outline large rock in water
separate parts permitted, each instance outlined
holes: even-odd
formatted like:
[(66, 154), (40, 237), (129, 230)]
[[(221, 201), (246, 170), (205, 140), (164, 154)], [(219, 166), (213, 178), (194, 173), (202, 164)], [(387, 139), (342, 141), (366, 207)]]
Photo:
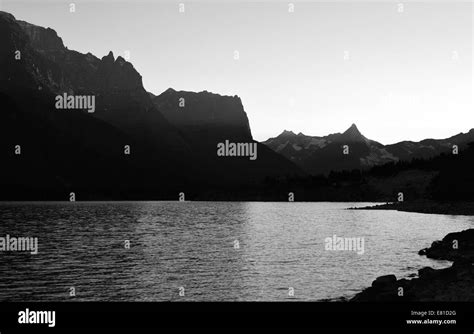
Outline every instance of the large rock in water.
[(379, 277), (372, 283), (372, 287), (377, 288), (383, 288), (387, 286), (393, 285), (397, 280), (395, 275), (384, 275), (386, 276), (381, 276)]
[(419, 301), (427, 302), (440, 301), (474, 301), (474, 268), (471, 263), (456, 263), (451, 267), (445, 269), (435, 270), (431, 268), (426, 268), (420, 269), (418, 278), (393, 280), (392, 278), (379, 285), (380, 278), (376, 279), (371, 286), (354, 296), (350, 301), (354, 301), (358, 302), (363, 301), (394, 302)]
[[(350, 300), (353, 301), (470, 301), (474, 301), (474, 262), (473, 251), (474, 229), (470, 229), (461, 232), (451, 233), (445, 236), (442, 241), (434, 242), (431, 247), (420, 251), (420, 254), (434, 258), (455, 261), (450, 268), (436, 270), (432, 268), (428, 267), (423, 268), (418, 271), (418, 277), (410, 280), (402, 279), (396, 280), (394, 275), (383, 276), (376, 279), (372, 284), (372, 286), (359, 293)], [(459, 244), (458, 250), (452, 248), (454, 241)]]
[(447, 235), (440, 241), (436, 241), (432, 243), (431, 247), (420, 250), (419, 255), (425, 255), (430, 258), (444, 260), (456, 261), (457, 260), (465, 260), (474, 262), (474, 229), (469, 229), (464, 231), (451, 233)]

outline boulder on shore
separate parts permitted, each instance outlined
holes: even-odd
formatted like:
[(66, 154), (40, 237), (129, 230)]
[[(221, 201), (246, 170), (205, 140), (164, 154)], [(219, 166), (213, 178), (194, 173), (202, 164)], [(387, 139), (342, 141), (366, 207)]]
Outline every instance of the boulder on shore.
[(451, 233), (445, 236), (442, 241), (436, 241), (428, 248), (424, 249), (419, 252), (420, 255), (425, 255), (430, 258), (448, 260), (454, 261), (451, 267), (437, 270), (429, 267), (422, 268), (418, 272), (418, 277), (409, 280), (405, 279), (396, 279), (395, 275), (387, 275), (379, 277), (372, 283), (372, 286), (364, 290), (353, 297), (350, 301), (378, 301), (385, 302), (408, 301), (474, 301), (474, 229), (469, 229), (461, 232)]
[(425, 255), (429, 258), (454, 261), (457, 260), (466, 260), (474, 262), (474, 229), (470, 229), (460, 232), (449, 233), (440, 241), (436, 241), (428, 248), (423, 249), (419, 251), (419, 255)]

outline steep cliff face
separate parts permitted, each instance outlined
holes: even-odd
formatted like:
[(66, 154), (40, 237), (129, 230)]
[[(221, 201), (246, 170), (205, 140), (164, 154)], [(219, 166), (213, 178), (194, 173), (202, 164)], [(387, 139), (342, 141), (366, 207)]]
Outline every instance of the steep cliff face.
[(35, 49), (42, 52), (60, 52), (65, 51), (65, 47), (62, 40), (53, 29), (49, 28), (45, 28), (28, 23), (27, 22), (18, 20), (17, 23), (29, 37), (30, 39), (31, 46)]
[[(129, 94), (146, 95), (142, 83), (142, 79), (139, 73), (134, 69), (132, 64), (119, 57), (115, 59), (112, 52), (100, 59), (89, 53), (85, 54), (70, 50), (65, 47), (62, 40), (53, 29), (38, 26), (22, 21), (16, 21), (27, 37), (29, 46), (37, 53), (44, 57), (50, 63), (44, 64), (37, 70), (43, 76), (47, 85), (55, 92), (83, 93), (88, 92), (105, 92), (109, 94), (121, 91)], [(142, 97), (142, 102), (147, 102), (150, 107), (150, 101)]]
[[(267, 176), (303, 175), (302, 170), (282, 156), (274, 152), (263, 145), (253, 140), (248, 119), (241, 100), (238, 96), (223, 96), (205, 91), (199, 93), (175, 90), (171, 88), (152, 99), (156, 106), (165, 116), (169, 122), (178, 128), (191, 145), (195, 159), (203, 162), (203, 168), (199, 172), (203, 174), (209, 184), (216, 184), (220, 182), (236, 184), (245, 180), (255, 183)], [(217, 152), (217, 146), (226, 142), (241, 144), (250, 144), (255, 146), (257, 158), (253, 161), (246, 157), (218, 157)]]
[[(179, 182), (189, 161), (188, 146), (176, 128), (172, 126), (154, 106), (148, 93), (144, 90), (140, 76), (131, 64), (121, 58), (115, 59), (111, 53), (102, 59), (68, 50), (54, 31), (16, 20), (12, 15), (0, 11), (0, 75), (1, 135), (2, 160), (7, 171), (0, 182), (4, 187), (1, 195), (10, 198), (29, 196), (54, 196), (58, 193), (65, 194), (71, 189), (97, 195), (123, 192), (122, 187), (138, 193), (155, 192), (157, 187), (165, 188)], [(95, 97), (95, 112), (90, 114), (81, 110), (56, 110), (55, 97), (65, 93), (72, 95), (86, 95)], [(132, 154), (128, 156), (123, 153), (125, 145), (130, 146)], [(22, 153), (15, 156), (14, 149), (17, 145)]]
[[(37, 91), (40, 84), (40, 76), (37, 72), (37, 66), (35, 63), (35, 57), (38, 62), (43, 62), (42, 58), (36, 57), (36, 53), (33, 48), (28, 37), (11, 14), (0, 12), (0, 42), (2, 46), (0, 49), (0, 65), (2, 70), (0, 72), (0, 89), (4, 92), (14, 92), (21, 89), (25, 90), (33, 88), (33, 91)], [(17, 59), (19, 57), (22, 59)]]
[(237, 96), (223, 96), (205, 91), (200, 93), (181, 91), (176, 91), (172, 87), (153, 99), (153, 101), (158, 108), (171, 123), (189, 134), (196, 132), (197, 136), (201, 129), (205, 129), (208, 137), (219, 139), (252, 140), (252, 136), (247, 115), (244, 110), (241, 99)]
[[(69, 50), (54, 30), (15, 20), (12, 15), (0, 11), (0, 106), (2, 111), (0, 126), (0, 146), (2, 152), (10, 152), (2, 157), (2, 163), (7, 172), (0, 177), (1, 198), (24, 198), (27, 192), (32, 200), (76, 189), (95, 197), (99, 194), (112, 194), (117, 198), (156, 198), (171, 192), (174, 199), (177, 192), (185, 190), (196, 193), (209, 192), (212, 187), (224, 187), (230, 191), (243, 184), (255, 184), (268, 176), (301, 173), (299, 168), (284, 158), (252, 140), (249, 124), (240, 99), (205, 93), (185, 93), (185, 101), (189, 109), (175, 117), (173, 105), (177, 92), (168, 92), (155, 104), (153, 95), (145, 91), (141, 76), (129, 62), (110, 53), (102, 58)], [(216, 144), (226, 139), (239, 142), (248, 142), (259, 146), (257, 161), (251, 161), (246, 157), (217, 157)], [(55, 98), (64, 94), (95, 97), (95, 106), (93, 114), (82, 110), (59, 110), (55, 108)], [(18, 144), (23, 152), (17, 156), (13, 152)], [(130, 156), (124, 153), (124, 146), (130, 146)], [(163, 116), (157, 105), (163, 108), (168, 117)]]
[[(65, 47), (62, 40), (54, 30), (37, 26), (23, 21), (15, 21), (13, 17), (9, 16), (6, 31), (14, 31), (16, 35), (12, 39), (12, 47), (7, 62), (16, 66), (13, 74), (24, 72), (33, 78), (36, 86), (55, 95), (60, 95), (66, 93), (70, 95), (90, 95), (95, 97), (96, 108), (93, 116), (105, 121), (131, 136), (137, 141), (150, 145), (154, 145), (156, 149), (172, 153), (176, 156), (183, 155), (188, 148), (186, 142), (178, 132), (163, 116), (155, 107), (149, 95), (144, 89), (141, 76), (135, 69), (132, 64), (119, 57), (115, 59), (112, 52), (100, 59), (89, 53), (85, 54), (70, 50)], [(11, 55), (17, 48), (21, 53), (21, 61), (15, 60)], [(17, 80), (19, 85), (25, 84), (26, 80)]]

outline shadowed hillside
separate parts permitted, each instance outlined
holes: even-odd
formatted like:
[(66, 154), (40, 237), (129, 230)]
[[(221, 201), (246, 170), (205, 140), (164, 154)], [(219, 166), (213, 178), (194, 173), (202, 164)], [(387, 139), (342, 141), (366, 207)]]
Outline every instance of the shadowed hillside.
[[(194, 196), (217, 189), (228, 191), (239, 191), (240, 187), (259, 184), (266, 176), (305, 175), (296, 165), (262, 145), (252, 140), (249, 124), (240, 100), (208, 93), (186, 93), (187, 109), (177, 117), (173, 117), (175, 101), (170, 90), (157, 97), (144, 90), (141, 76), (128, 61), (111, 53), (101, 58), (69, 50), (54, 30), (19, 21), (8, 13), (0, 12), (0, 68), (0, 106), (4, 111), (0, 128), (2, 161), (5, 172), (0, 178), (2, 199), (66, 199), (70, 191), (74, 191), (79, 199), (96, 199), (107, 198), (122, 199), (133, 198), (138, 199), (177, 198), (180, 191)], [(250, 161), (248, 157), (233, 156), (217, 157), (217, 144), (223, 140), (251, 143), (258, 146), (256, 161)], [(57, 109), (56, 98), (63, 95), (94, 98), (95, 103), (93, 113), (76, 107), (65, 110)]]

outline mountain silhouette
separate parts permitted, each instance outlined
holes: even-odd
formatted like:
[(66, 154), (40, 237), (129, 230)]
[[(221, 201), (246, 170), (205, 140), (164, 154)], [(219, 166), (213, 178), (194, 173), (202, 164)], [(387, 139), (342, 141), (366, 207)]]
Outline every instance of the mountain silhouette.
[[(231, 191), (260, 182), (267, 176), (304, 175), (299, 167), (252, 139), (248, 120), (239, 98), (207, 93), (185, 93), (186, 108), (174, 117), (177, 93), (170, 90), (158, 96), (144, 90), (141, 76), (130, 63), (122, 57), (115, 57), (112, 52), (102, 58), (69, 50), (54, 30), (17, 20), (10, 14), (0, 11), (0, 67), (0, 106), (2, 110), (0, 125), (0, 146), (5, 173), (0, 176), (0, 199), (35, 199), (64, 198), (73, 190), (81, 199), (114, 198), (125, 199), (176, 198), (181, 191), (197, 195), (220, 189)], [(258, 158), (253, 162), (246, 157), (217, 157), (216, 146), (223, 139), (231, 141), (243, 141), (258, 144)], [(57, 110), (54, 99), (64, 94), (75, 96), (94, 96), (95, 108), (93, 114), (83, 110)], [(123, 152), (126, 146), (131, 149), (128, 155)], [(14, 150), (17, 146), (21, 148), (20, 154)]]
[[(216, 186), (221, 183), (240, 185), (246, 179), (256, 182), (266, 177), (272, 177), (286, 175), (304, 175), (303, 171), (290, 161), (253, 139), (248, 119), (241, 100), (238, 96), (223, 96), (206, 91), (197, 93), (193, 92), (179, 91), (170, 88), (153, 99), (155, 105), (163, 114), (171, 124), (177, 128), (190, 145), (194, 159), (203, 163), (199, 172), (207, 181), (209, 185)], [(248, 159), (224, 159), (216, 155), (216, 143), (222, 143), (226, 141), (237, 143), (251, 143), (257, 146), (258, 158), (255, 162)]]
[(242, 102), (240, 98), (236, 96), (223, 96), (205, 91), (200, 93), (180, 91), (176, 91), (170, 88), (153, 99), (154, 104), (162, 113), (169, 122), (190, 138), (192, 143), (199, 143), (203, 140), (207, 140), (211, 142), (220, 141), (227, 139), (231, 139), (235, 141), (251, 141), (253, 140), (247, 115), (244, 110)]
[(440, 153), (452, 151), (453, 145), (457, 145), (459, 149), (466, 149), (469, 143), (474, 141), (474, 128), (465, 133), (461, 133), (445, 139), (426, 139), (419, 142), (408, 141), (404, 141), (386, 146), (387, 150), (400, 159), (398, 160), (409, 161), (415, 158), (427, 159), (439, 155)]
[[(470, 130), (467, 134), (462, 133), (446, 139), (428, 139), (418, 142), (406, 141), (390, 145), (383, 145), (376, 141), (368, 139), (360, 132), (356, 125), (352, 124), (346, 131), (321, 137), (307, 136), (301, 133), (297, 135), (290, 131), (285, 130), (278, 136), (262, 143), (286, 157), (297, 164), (309, 174), (326, 174), (332, 171), (359, 169), (363, 170), (390, 162), (405, 161), (410, 161), (415, 158), (427, 159), (452, 150), (454, 145), (458, 145), (460, 150), (466, 148), (468, 143), (474, 140), (474, 130)], [(348, 154), (344, 154), (344, 145), (348, 146)]]
[[(223, 96), (206, 91), (197, 93), (169, 89), (157, 96), (144, 89), (141, 76), (130, 62), (110, 52), (102, 58), (69, 50), (55, 31), (15, 19), (11, 14), (0, 12), (0, 109), (0, 148), (3, 172), (0, 176), (0, 199), (65, 199), (70, 192), (76, 192), (79, 199), (163, 199), (176, 198), (178, 193), (183, 191), (198, 199), (218, 199), (258, 193), (259, 198), (279, 198), (295, 187), (294, 180), (302, 193), (308, 188), (306, 181), (312, 182), (313, 197), (337, 199), (341, 193), (337, 191), (329, 193), (313, 188), (320, 184), (330, 188), (331, 181), (327, 179), (307, 179), (307, 174), (328, 174), (332, 171), (360, 169), (365, 170), (390, 162), (409, 161), (416, 159), (428, 159), (452, 150), (455, 144), (463, 151), (474, 138), (474, 130), (444, 139), (428, 139), (418, 142), (405, 141), (390, 145), (383, 145), (364, 136), (354, 123), (345, 132), (316, 137), (285, 130), (278, 136), (260, 144), (253, 139), (249, 121), (242, 102), (238, 96)], [(55, 100), (64, 94), (74, 96), (93, 96), (95, 100), (94, 113), (79, 109), (67, 110), (56, 109)], [(256, 159), (252, 160), (247, 156), (219, 156), (216, 149), (223, 143), (256, 145)], [(445, 172), (439, 184), (449, 185), (449, 173)], [(350, 195), (345, 198), (356, 198), (360, 195)], [(449, 186), (440, 187), (439, 194)], [(125, 146), (131, 151), (125, 155)]]
[(335, 142), (346, 143), (363, 143), (370, 144), (370, 140), (369, 140), (361, 134), (359, 130), (355, 124), (352, 124), (346, 131), (339, 136), (335, 137), (334, 140)]

